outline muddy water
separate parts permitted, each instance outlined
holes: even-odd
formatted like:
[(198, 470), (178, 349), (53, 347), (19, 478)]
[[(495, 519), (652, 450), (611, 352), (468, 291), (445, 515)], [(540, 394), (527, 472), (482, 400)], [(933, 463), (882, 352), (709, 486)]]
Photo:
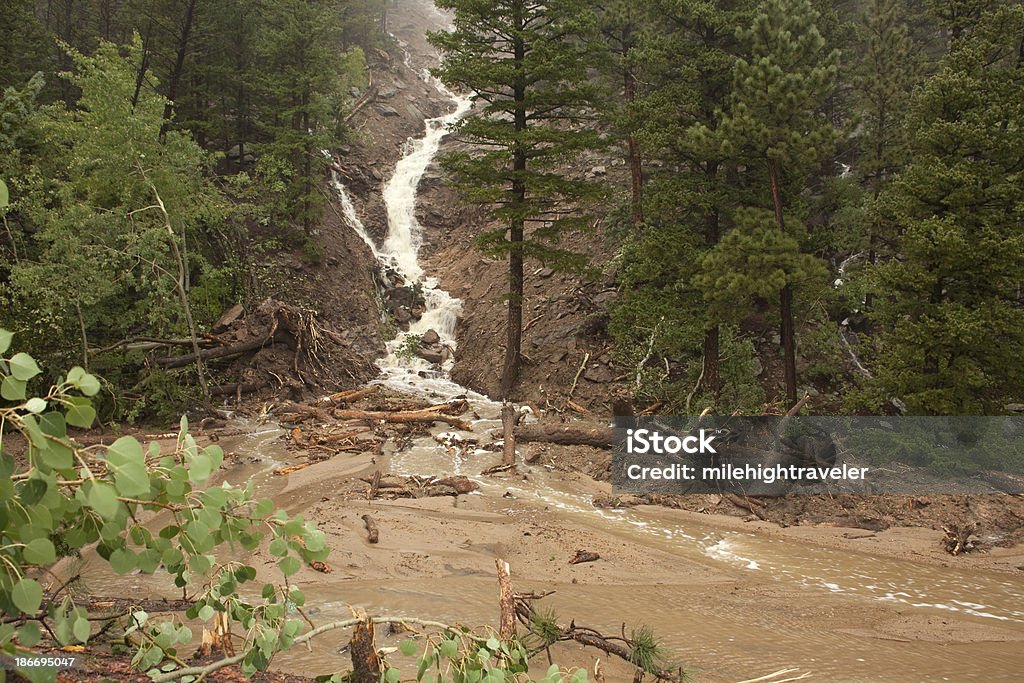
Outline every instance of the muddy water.
[[(615, 633), (623, 622), (652, 624), (676, 657), (709, 680), (735, 680), (793, 665), (829, 680), (915, 681), (1016, 680), (1024, 659), (1024, 581), (1001, 573), (967, 572), (727, 530), (671, 511), (658, 509), (596, 510), (583, 490), (541, 467), (529, 468), (530, 483), (516, 487), (484, 477), (478, 500), (499, 514), (505, 509), (504, 492), (515, 495), (517, 510), (533, 509), (555, 524), (587, 529), (678, 558), (679, 577), (618, 585), (558, 583), (548, 601), (562, 614), (584, 616), (587, 625)], [(478, 625), (495, 622), (494, 579), (487, 574), (450, 568), (440, 576), (397, 576), (390, 572), (367, 578), (365, 570), (340, 568), (305, 585), (309, 615), (317, 624), (350, 617), (352, 604), (377, 614), (430, 616), (441, 621)], [(251, 425), (251, 435), (221, 442), (236, 461), (226, 478), (239, 484), (252, 479), (257, 492), (296, 514), (330, 494), (336, 477), (360, 471), (366, 462), (339, 463), (324, 480), (288, 490), (288, 479), (272, 475), (273, 469), (291, 460), (279, 429), (271, 425)], [(460, 455), (427, 437), (377, 463), (398, 474), (476, 473), (481, 467), (470, 446)], [(346, 636), (320, 638), (312, 650), (282, 654), (276, 666), (313, 675), (347, 667), (348, 654), (339, 650)], [(116, 577), (93, 561), (86, 583), (108, 594), (148, 593), (176, 596), (167, 575)], [(941, 629), (929, 640), (908, 640), (908, 633), (932, 623), (941, 624), (955, 616), (948, 629), (982, 625), (968, 642), (950, 642)], [(496, 424), (486, 407), (471, 436), (483, 439)], [(714, 569), (715, 581), (691, 581), (691, 566)], [(873, 632), (880, 615), (901, 629)], [(415, 514), (442, 517), (445, 510), (417, 510)], [(860, 623), (866, 615), (874, 624)]]

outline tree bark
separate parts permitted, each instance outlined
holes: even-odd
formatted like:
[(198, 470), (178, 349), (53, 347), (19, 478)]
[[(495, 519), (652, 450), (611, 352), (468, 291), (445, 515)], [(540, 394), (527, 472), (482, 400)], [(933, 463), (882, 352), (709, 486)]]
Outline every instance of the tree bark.
[(361, 610), (358, 617), (364, 620), (355, 625), (350, 643), (350, 649), (353, 668), (351, 679), (352, 683), (379, 683), (381, 679), (381, 662), (376, 649), (375, 640), (375, 633), (373, 621)]
[(154, 359), (158, 366), (168, 369), (183, 367), (201, 361), (206, 361), (234, 356), (257, 350), (271, 341), (271, 337), (269, 336), (234, 345), (204, 350), (184, 356)]
[(500, 613), (499, 624), (499, 638), (503, 641), (511, 641), (515, 636), (516, 615), (515, 600), (510, 577), (510, 568), (508, 563), (498, 557), (495, 561), (498, 576)]
[(372, 544), (377, 544), (379, 540), (379, 530), (374, 519), (368, 514), (363, 514), (362, 519), (367, 532), (368, 542)]
[(516, 423), (515, 408), (507, 401), (502, 404), (501, 416), (503, 427), (503, 465), (515, 465), (516, 444), (514, 430)]
[[(787, 406), (793, 406), (797, 401), (797, 379), (795, 355), (795, 335), (792, 306), (792, 286), (788, 283), (780, 290), (780, 336), (783, 349), (784, 365), (784, 374), (787, 402)], [(771, 192), (777, 226), (781, 233), (785, 231), (783, 210), (778, 172), (777, 160), (769, 158), (768, 163)]]

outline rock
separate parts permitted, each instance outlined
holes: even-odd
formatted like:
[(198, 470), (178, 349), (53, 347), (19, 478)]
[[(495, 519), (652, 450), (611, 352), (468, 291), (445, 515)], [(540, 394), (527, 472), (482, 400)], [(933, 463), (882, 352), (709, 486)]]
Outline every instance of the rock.
[(226, 156), (229, 159), (236, 159), (241, 156), (241, 149), (239, 145), (235, 145), (227, 151)]
[(427, 347), (420, 347), (418, 351), (418, 356), (431, 363), (438, 364), (442, 363), (443, 359), (443, 349), (438, 345)]
[(414, 105), (411, 104), (406, 107), (406, 111), (409, 115), (409, 116), (415, 120), (420, 120), (428, 118)]
[(772, 335), (771, 339), (771, 343), (775, 345), (780, 345), (781, 343), (781, 338), (780, 334), (776, 333)]
[(396, 88), (390, 87), (386, 87), (379, 90), (377, 94), (377, 98), (384, 100), (391, 99), (396, 96), (397, 92)]
[(240, 303), (233, 306), (221, 316), (221, 318), (216, 322), (211, 331), (215, 333), (225, 330), (229, 327), (244, 314), (244, 307)]
[(369, 170), (370, 174), (375, 180), (379, 181), (383, 180), (383, 174), (375, 167), (371, 167)]
[(405, 324), (410, 322), (412, 318), (411, 314), (407, 308), (403, 307), (398, 307), (392, 310), (392, 314), (396, 322), (400, 324)]
[(753, 359), (753, 367), (755, 376), (759, 376), (763, 374), (764, 370), (764, 366), (759, 358), (755, 356)]
[(561, 363), (565, 359), (568, 354), (566, 351), (558, 351), (549, 356), (548, 361), (556, 364)]
[(1024, 404), (1018, 403), (1005, 404), (1004, 409), (1009, 412), (1024, 413)]
[(543, 278), (550, 278), (554, 274), (554, 270), (550, 268), (544, 268), (538, 273), (538, 277)]
[(428, 346), (440, 343), (440, 338), (437, 332), (433, 329), (429, 329), (426, 333), (424, 333), (421, 339), (421, 344)]
[(350, 97), (354, 98), (358, 98), (361, 96), (361, 92), (359, 88), (353, 86), (348, 89), (348, 93)]
[(815, 388), (811, 386), (802, 389), (798, 392), (801, 396), (805, 393), (809, 395), (810, 397), (814, 398), (819, 396), (820, 392)]
[(594, 297), (593, 302), (597, 305), (604, 305), (611, 301), (615, 299), (617, 294), (615, 290), (607, 290), (601, 292)]
[(586, 370), (583, 376), (586, 380), (597, 383), (611, 382), (614, 377), (613, 373), (607, 366), (601, 365), (594, 365)]
[(607, 166), (594, 166), (590, 171), (590, 176), (603, 176), (607, 175)]
[(386, 105), (378, 105), (378, 110), (383, 116), (390, 117), (397, 117), (401, 115), (397, 110), (390, 106)]

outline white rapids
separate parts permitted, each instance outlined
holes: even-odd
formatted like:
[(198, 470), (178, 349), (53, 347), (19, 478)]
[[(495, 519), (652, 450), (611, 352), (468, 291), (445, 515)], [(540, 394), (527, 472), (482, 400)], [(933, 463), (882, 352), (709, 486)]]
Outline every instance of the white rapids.
[(425, 132), (421, 138), (407, 140), (405, 154), (397, 163), (393, 175), (382, 190), (388, 221), (388, 232), (383, 244), (378, 248), (359, 218), (346, 189), (336, 173), (333, 177), (333, 183), (347, 221), (383, 265), (399, 274), (408, 285), (420, 287), (425, 303), (425, 311), (420, 319), (410, 323), (408, 331), (400, 332), (387, 345), (388, 355), (377, 362), (382, 374), (375, 382), (405, 392), (421, 393), (445, 399), (471, 393), (464, 387), (446, 378), (453, 361), (446, 361), (440, 372), (426, 360), (398, 352), (409, 335), (418, 338), (431, 329), (437, 332), (442, 344), (453, 351), (456, 345), (456, 326), (463, 302), (439, 287), (437, 277), (427, 276), (419, 262), (419, 250), (423, 242), (423, 227), (416, 218), (417, 188), (427, 168), (436, 156), (441, 142), (452, 126), (467, 114), (472, 105), (470, 97), (452, 93), (441, 82), (427, 74), (420, 74), (423, 78), (452, 100), (453, 110), (442, 116), (425, 120)]

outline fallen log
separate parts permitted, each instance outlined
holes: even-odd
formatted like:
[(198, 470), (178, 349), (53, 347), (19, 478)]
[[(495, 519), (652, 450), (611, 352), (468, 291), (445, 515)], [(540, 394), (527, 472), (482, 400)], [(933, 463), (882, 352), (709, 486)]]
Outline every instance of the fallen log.
[(280, 468), (273, 471), (273, 474), (279, 476), (283, 476), (309, 467), (314, 463), (310, 462), (301, 463)]
[(385, 411), (368, 411), (352, 409), (336, 409), (332, 411), (334, 417), (340, 419), (364, 420), (399, 423), (425, 423), (442, 422), (461, 430), (471, 431), (471, 425), (467, 422), (451, 415), (443, 413), (439, 408), (432, 408), (423, 410), (391, 412)]
[(368, 538), (368, 542), (372, 544), (378, 543), (379, 539), (379, 530), (374, 519), (368, 514), (363, 514), (362, 519), (367, 532)]
[(515, 438), (522, 442), (540, 442), (564, 445), (586, 445), (606, 449), (612, 448), (613, 429), (605, 427), (598, 427), (590, 428), (561, 425), (527, 425), (518, 427), (514, 431)]
[(231, 357), (258, 350), (271, 341), (272, 335), (229, 346), (219, 347), (183, 356), (163, 358), (157, 358), (153, 361), (159, 366), (165, 369), (184, 367), (200, 361), (205, 361)]

